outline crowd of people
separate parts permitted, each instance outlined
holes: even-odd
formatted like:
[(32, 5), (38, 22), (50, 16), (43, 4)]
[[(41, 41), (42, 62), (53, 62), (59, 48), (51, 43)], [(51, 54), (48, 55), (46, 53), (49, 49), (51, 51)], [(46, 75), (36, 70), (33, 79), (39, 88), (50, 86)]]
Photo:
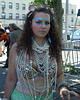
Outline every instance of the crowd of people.
[[(80, 97), (80, 95), (73, 91), (71, 91), (68, 89), (68, 85), (65, 80), (61, 64), (61, 55), (62, 45), (61, 40), (59, 36), (59, 28), (55, 21), (53, 17), (53, 15), (50, 9), (42, 8), (37, 8), (33, 11), (30, 11), (27, 15), (25, 21), (24, 27), (22, 31), (22, 35), (21, 35), (19, 40), (15, 43), (14, 39), (16, 38), (18, 31), (13, 37), (13, 30), (12, 35), (10, 32), (10, 47), (9, 56), (8, 73), (5, 84), (5, 89), (4, 96), (3, 100), (54, 100), (54, 99), (53, 95), (57, 87), (58, 89), (62, 100), (65, 100), (64, 97), (67, 96), (68, 100), (73, 96), (78, 97), (76, 98)], [(15, 25), (10, 25), (10, 27), (14, 26)]]
[[(2, 57), (2, 55), (7, 54), (7, 57), (6, 62), (4, 66), (1, 68), (8, 68), (8, 61), (9, 55), (9, 51), (12, 45), (16, 42), (18, 42), (19, 39), (21, 35), (22, 31), (15, 23), (11, 23), (7, 26), (9, 27), (6, 27), (2, 28), (2, 24), (0, 22), (1, 27), (0, 30), (1, 28), (0, 33), (0, 57)], [(4, 51), (7, 49), (7, 52)]]

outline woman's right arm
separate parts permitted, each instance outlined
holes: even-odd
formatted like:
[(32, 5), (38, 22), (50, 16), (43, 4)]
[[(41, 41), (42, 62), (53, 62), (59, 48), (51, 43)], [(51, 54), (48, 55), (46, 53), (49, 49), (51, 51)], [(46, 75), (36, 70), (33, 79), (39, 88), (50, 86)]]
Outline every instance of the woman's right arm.
[(17, 80), (17, 75), (15, 67), (16, 51), (17, 44), (15, 43), (12, 47), (10, 51), (9, 60), (8, 74), (6, 80), (5, 87), (4, 98), (10, 98), (11, 95), (15, 87)]

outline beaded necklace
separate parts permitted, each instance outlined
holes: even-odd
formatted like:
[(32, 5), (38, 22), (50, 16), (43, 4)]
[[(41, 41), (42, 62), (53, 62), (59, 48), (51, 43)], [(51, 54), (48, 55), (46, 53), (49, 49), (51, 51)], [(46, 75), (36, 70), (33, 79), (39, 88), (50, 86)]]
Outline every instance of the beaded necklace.
[(46, 40), (43, 46), (39, 46), (34, 39), (33, 42), (32, 49), (37, 52), (39, 53), (43, 53), (43, 51), (47, 51), (45, 50), (49, 49), (49, 45), (47, 41)]

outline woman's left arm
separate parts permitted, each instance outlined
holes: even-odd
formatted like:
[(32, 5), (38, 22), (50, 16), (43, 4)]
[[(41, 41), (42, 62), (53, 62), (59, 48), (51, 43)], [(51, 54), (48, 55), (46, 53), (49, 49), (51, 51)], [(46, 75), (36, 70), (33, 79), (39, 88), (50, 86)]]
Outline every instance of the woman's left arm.
[(61, 64), (62, 66), (61, 61), (61, 59), (58, 59), (57, 62), (57, 68), (58, 66), (57, 75), (57, 83), (58, 89), (60, 93), (60, 95), (62, 99), (62, 100), (66, 100), (64, 98), (64, 96), (67, 96), (68, 100), (71, 100), (69, 99), (73, 96), (80, 97), (80, 95), (73, 91), (69, 91), (68, 86), (68, 85), (65, 80), (63, 70)]

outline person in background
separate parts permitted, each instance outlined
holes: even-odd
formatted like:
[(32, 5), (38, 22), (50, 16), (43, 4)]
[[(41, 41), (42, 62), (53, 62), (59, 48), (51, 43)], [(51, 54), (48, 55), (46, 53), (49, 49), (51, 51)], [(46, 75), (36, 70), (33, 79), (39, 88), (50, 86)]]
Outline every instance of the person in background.
[(15, 23), (11, 23), (9, 24), (10, 30), (10, 43), (9, 48), (11, 48), (14, 43), (17, 42), (18, 42), (18, 41), (21, 36), (22, 31)]
[[(5, 32), (4, 27), (3, 29), (1, 22), (0, 25), (0, 39), (1, 37), (4, 33)], [(0, 57), (2, 57), (2, 47), (3, 41), (1, 41), (0, 44)]]
[(9, 42), (10, 44), (9, 36), (10, 32), (9, 31), (9, 27), (5, 27), (5, 33), (1, 36), (0, 41), (4, 41), (3, 40), (5, 41), (4, 48), (2, 52), (4, 53), (6, 52), (4, 52), (6, 47), (7, 47), (7, 57), (6, 62), (4, 66), (1, 68), (8, 68), (8, 63), (9, 51)]
[(7, 45), (8, 43), (5, 44), (7, 47), (7, 57), (6, 64), (1, 68), (8, 68), (8, 63), (9, 55), (9, 51), (12, 45), (16, 42), (18, 42), (19, 39), (21, 35), (22, 30), (14, 23), (10, 23), (9, 26), (9, 31), (10, 31), (8, 35), (9, 43), (9, 45), (7, 46)]
[(59, 36), (59, 29), (58, 29), (52, 14), (51, 11), (51, 10), (44, 8), (37, 8), (33, 11), (30, 11), (27, 15), (25, 22), (23, 32), (22, 30), (22, 35), (19, 41), (12, 46), (10, 50), (9, 63), (9, 67), (8, 74), (6, 79), (4, 96), (3, 100), (54, 100), (53, 94), (56, 89), (56, 85), (58, 87), (62, 100), (63, 100), (65, 95), (66, 96), (68, 97), (68, 100), (70, 100), (70, 97), (73, 96), (80, 97), (76, 92), (72, 91), (71, 92), (68, 90), (68, 86), (64, 78), (64, 77), (61, 65), (61, 55), (62, 45), (61, 40)]

